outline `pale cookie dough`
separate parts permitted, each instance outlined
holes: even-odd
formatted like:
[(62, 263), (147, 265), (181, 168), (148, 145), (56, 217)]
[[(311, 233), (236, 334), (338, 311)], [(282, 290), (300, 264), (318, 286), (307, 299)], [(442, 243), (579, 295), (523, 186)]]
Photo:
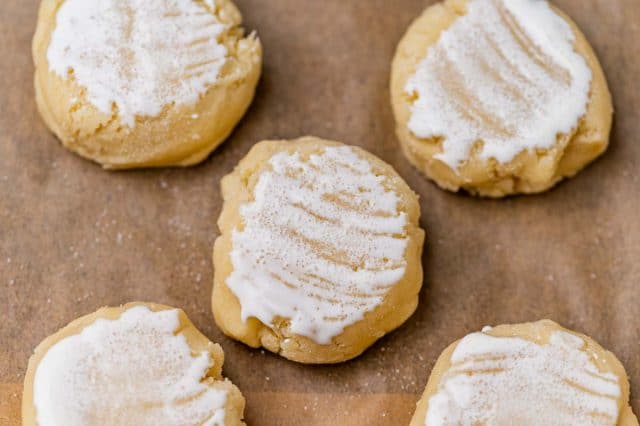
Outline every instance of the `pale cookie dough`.
[(625, 370), (616, 357), (587, 336), (568, 330), (549, 320), (537, 322), (484, 328), (482, 332), (472, 333), (448, 347), (438, 358), (410, 426), (489, 426), (494, 425), (553, 426), (577, 425), (586, 426), (637, 426), (638, 422), (629, 405), (629, 385)]
[(39, 110), (45, 122), (67, 148), (110, 169), (169, 166), (187, 166), (200, 162), (228, 136), (245, 112), (251, 101), (261, 72), (262, 48), (255, 34), (245, 37), (241, 24), (242, 16), (231, 0), (42, 0), (33, 45), (36, 99)]
[(421, 263), (424, 232), (419, 226), (420, 209), (417, 197), (395, 171), (389, 165), (362, 149), (312, 137), (305, 137), (294, 141), (266, 141), (256, 144), (233, 172), (222, 180), (223, 209), (218, 221), (221, 234), (216, 240), (213, 255), (215, 273), (212, 306), (216, 322), (224, 333), (253, 347), (263, 347), (294, 361), (305, 363), (336, 363), (355, 357), (385, 334), (401, 325), (416, 309), (423, 277)]
[(498, 197), (520, 193), (537, 193), (548, 189), (564, 178), (572, 176), (605, 151), (608, 144), (613, 109), (611, 98), (602, 69), (590, 45), (572, 20), (544, 0), (446, 0), (428, 8), (410, 27), (398, 46), (392, 66), (391, 81), (391, 98), (396, 121), (396, 131), (404, 153), (413, 165), (443, 188), (454, 191), (462, 189), (476, 195)]
[(30, 359), (24, 385), (22, 412), (23, 426), (111, 426), (115, 425), (184, 426), (244, 426), (242, 419), (245, 401), (238, 388), (221, 376), (224, 356), (221, 346), (211, 342), (195, 328), (182, 310), (154, 304), (132, 303), (118, 308), (103, 308), (94, 313), (75, 320), (40, 344)]

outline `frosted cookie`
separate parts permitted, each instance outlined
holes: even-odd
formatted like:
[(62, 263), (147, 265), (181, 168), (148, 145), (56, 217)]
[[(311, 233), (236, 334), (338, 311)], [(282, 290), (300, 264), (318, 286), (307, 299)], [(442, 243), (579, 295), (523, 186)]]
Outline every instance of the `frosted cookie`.
[(25, 379), (22, 409), (23, 426), (51, 426), (55, 425), (76, 426), (118, 425), (155, 426), (193, 425), (224, 426), (245, 425), (242, 421), (245, 402), (239, 390), (221, 374), (224, 355), (221, 347), (211, 342), (197, 330), (181, 310), (153, 304), (132, 303), (118, 308), (104, 308), (74, 321), (42, 342), (31, 357)]
[(536, 426), (574, 425), (591, 426), (639, 425), (629, 405), (629, 385), (624, 368), (615, 356), (588, 337), (563, 328), (552, 321), (545, 320), (538, 322), (485, 328), (480, 332), (470, 334), (448, 347), (439, 357), (411, 422), (411, 426), (505, 425)]
[(392, 66), (391, 93), (398, 137), (405, 155), (419, 170), (443, 188), (454, 191), (461, 189), (480, 196), (498, 197), (519, 193), (534, 193), (546, 190), (564, 178), (573, 175), (601, 154), (607, 147), (612, 118), (612, 101), (602, 69), (591, 47), (576, 25), (565, 15), (545, 0), (447, 0), (430, 7), (411, 25), (398, 47)]
[(417, 197), (390, 166), (362, 149), (312, 137), (289, 141), (267, 141), (256, 144), (234, 170), (222, 180), (223, 209), (218, 221), (221, 235), (216, 239), (213, 256), (215, 273), (212, 306), (216, 322), (224, 333), (253, 347), (263, 347), (284, 357), (301, 363), (335, 363), (355, 357), (386, 333), (400, 326), (416, 309), (422, 278), (421, 255), (425, 232), (418, 225), (420, 210)]
[(201, 161), (228, 136), (250, 105), (260, 73), (262, 53), (260, 41), (253, 34), (245, 38), (241, 24), (241, 14), (230, 0), (42, 0), (33, 45), (36, 98), (39, 110), (47, 125), (67, 148), (108, 168), (124, 168), (191, 165)]

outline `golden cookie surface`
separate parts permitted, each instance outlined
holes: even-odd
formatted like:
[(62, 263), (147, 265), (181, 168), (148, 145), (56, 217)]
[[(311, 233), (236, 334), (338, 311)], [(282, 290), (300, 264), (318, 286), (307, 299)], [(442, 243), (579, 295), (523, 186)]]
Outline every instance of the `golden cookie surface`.
[(241, 25), (241, 14), (230, 0), (178, 0), (170, 2), (154, 0), (42, 0), (32, 48), (35, 67), (36, 102), (44, 121), (65, 147), (108, 168), (125, 168), (193, 165), (201, 161), (226, 138), (241, 118), (251, 102), (261, 72), (262, 50), (260, 42), (254, 34), (245, 38)]
[(612, 115), (612, 101), (602, 69), (591, 47), (576, 25), (568, 17), (545, 1), (525, 0), (447, 0), (429, 7), (412, 24), (399, 44), (392, 64), (391, 97), (396, 123), (396, 132), (405, 155), (416, 168), (443, 188), (454, 191), (461, 189), (480, 196), (497, 197), (520, 193), (537, 193), (548, 189), (564, 178), (572, 176), (605, 151), (608, 144)]
[(181, 310), (160, 305), (144, 303), (133, 303), (120, 307), (104, 308), (76, 320), (43, 341), (35, 350), (30, 360), (24, 383), (22, 410), (23, 425), (64, 425), (68, 426), (113, 425), (203, 425), (235, 426), (245, 425), (242, 421), (245, 402), (238, 388), (221, 376), (224, 356), (221, 346), (211, 342), (197, 330)]
[(481, 425), (514, 424), (529, 426), (580, 424), (584, 425), (637, 426), (637, 420), (629, 405), (629, 385), (624, 368), (616, 357), (587, 336), (568, 330), (549, 320), (540, 322), (487, 327), (481, 332), (470, 334), (449, 346), (438, 358), (411, 422), (411, 426)]
[(400, 326), (415, 310), (422, 281), (421, 255), (424, 235), (418, 224), (420, 210), (417, 197), (389, 165), (361, 149), (312, 137), (289, 141), (266, 141), (256, 144), (234, 170), (222, 180), (223, 208), (218, 221), (221, 234), (215, 242), (213, 257), (215, 271), (212, 304), (215, 320), (224, 333), (253, 347), (262, 347), (295, 361), (306, 363), (335, 363), (355, 357), (386, 333)]

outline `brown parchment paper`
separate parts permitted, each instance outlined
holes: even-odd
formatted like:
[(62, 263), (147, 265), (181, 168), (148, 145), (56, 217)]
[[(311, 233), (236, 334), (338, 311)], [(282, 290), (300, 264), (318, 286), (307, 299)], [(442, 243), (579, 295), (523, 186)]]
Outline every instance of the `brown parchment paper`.
[[(0, 426), (19, 424), (22, 380), (30, 353), (41, 340), (75, 318), (102, 306), (142, 300), (182, 307), (202, 332), (223, 346), (227, 357), (223, 372), (239, 386), (247, 398), (246, 420), (252, 425), (407, 425), (437, 355), (452, 341), (487, 324), (510, 323), (550, 318), (596, 339), (620, 358), (630, 375), (634, 410), (640, 412), (640, 175), (640, 0), (555, 0), (557, 4), (577, 21), (600, 56), (614, 97), (616, 113), (611, 146), (607, 154), (576, 177), (545, 194), (491, 202), (443, 192), (421, 177), (403, 158), (394, 135), (388, 88), (390, 64), (396, 45), (410, 22), (433, 0), (237, 0), (248, 29), (256, 29), (264, 44), (264, 69), (256, 100), (232, 136), (202, 165), (187, 169), (109, 172), (64, 150), (47, 130), (35, 109), (30, 44), (36, 21), (38, 0), (1, 0), (0, 9)], [(212, 280), (211, 249), (218, 231), (215, 223), (221, 207), (219, 181), (258, 140), (311, 134), (361, 146), (391, 163), (421, 197), (422, 225), (426, 229), (425, 284), (418, 310), (408, 322), (353, 361), (335, 366), (315, 367), (296, 364), (226, 339), (213, 323), (210, 307)]]

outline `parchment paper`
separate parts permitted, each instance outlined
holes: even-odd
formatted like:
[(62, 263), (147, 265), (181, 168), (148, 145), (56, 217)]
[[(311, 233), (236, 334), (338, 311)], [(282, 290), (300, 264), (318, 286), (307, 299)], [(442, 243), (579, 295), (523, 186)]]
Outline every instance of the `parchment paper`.
[[(413, 18), (432, 0), (237, 0), (249, 29), (257, 29), (265, 47), (265, 65), (256, 100), (232, 136), (203, 165), (189, 168), (110, 173), (64, 150), (41, 122), (34, 104), (30, 44), (36, 21), (38, 0), (2, 0), (0, 10), (0, 384), (0, 426), (19, 424), (21, 383), (31, 351), (40, 341), (75, 318), (102, 307), (137, 300), (158, 302), (183, 308), (201, 331), (225, 348), (225, 373), (247, 396), (246, 420), (253, 425), (406, 425), (438, 354), (451, 342), (486, 325), (550, 318), (596, 339), (620, 358), (630, 375), (635, 413), (640, 413), (640, 287), (640, 140), (640, 93), (637, 82), (640, 71), (640, 0), (555, 0), (557, 4), (577, 21), (600, 56), (614, 96), (616, 114), (611, 146), (605, 156), (574, 178), (543, 195), (489, 201), (443, 192), (420, 176), (401, 155), (395, 136), (388, 89), (390, 64), (396, 44)], [(338, 366), (316, 367), (299, 365), (229, 340), (215, 326), (209, 309), (212, 280), (211, 249), (218, 231), (215, 223), (221, 207), (219, 181), (257, 141), (269, 138), (290, 138), (311, 134), (361, 146), (391, 163), (421, 197), (422, 225), (428, 232), (424, 258), (425, 284), (418, 310), (408, 322), (353, 361)]]

